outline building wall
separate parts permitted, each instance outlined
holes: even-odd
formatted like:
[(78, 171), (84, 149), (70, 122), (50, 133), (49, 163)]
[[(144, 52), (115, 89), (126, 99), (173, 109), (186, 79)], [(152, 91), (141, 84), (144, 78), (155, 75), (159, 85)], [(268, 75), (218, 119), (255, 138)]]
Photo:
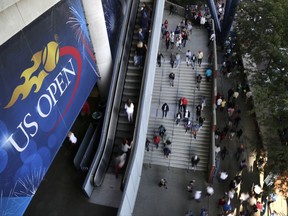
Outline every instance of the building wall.
[(0, 45), (4, 44), (8, 40), (42, 14), (58, 2), (61, 0), (44, 0), (46, 1), (40, 0), (6, 0), (4, 1), (0, 1), (0, 30), (1, 28), (0, 35)]

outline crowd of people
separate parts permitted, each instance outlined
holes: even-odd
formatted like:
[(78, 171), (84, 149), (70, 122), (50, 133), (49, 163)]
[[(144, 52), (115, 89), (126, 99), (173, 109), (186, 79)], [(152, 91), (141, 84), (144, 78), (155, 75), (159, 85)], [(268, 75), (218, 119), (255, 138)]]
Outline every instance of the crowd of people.
[[(202, 80), (202, 75), (196, 71), (196, 67), (201, 67), (204, 54), (202, 50), (192, 54), (191, 50), (185, 48), (187, 42), (192, 38), (193, 25), (197, 25), (197, 21), (189, 16), (185, 16), (176, 26), (172, 26), (166, 18), (161, 27), (162, 38), (165, 42), (166, 50), (171, 56), (166, 56), (162, 53), (158, 51), (157, 58), (157, 64), (160, 68), (163, 61), (170, 59), (171, 68), (177, 68), (183, 60), (186, 62), (187, 66), (191, 67), (195, 75), (195, 81), (197, 85), (197, 88), (200, 92), (200, 87)], [(203, 115), (203, 110), (206, 105), (206, 98), (202, 96), (201, 101), (194, 101), (193, 104), (196, 103), (196, 107), (192, 107), (196, 112), (191, 114), (188, 105), (188, 100), (184, 97), (180, 97), (178, 103), (178, 110), (175, 116), (175, 123), (177, 127), (182, 121), (186, 133), (190, 133), (196, 139), (198, 133), (203, 126), (205, 119)], [(151, 144), (155, 145), (157, 149), (162, 140), (163, 145), (163, 154), (167, 159), (171, 153), (171, 144), (167, 145), (166, 140), (167, 134), (161, 135), (160, 129), (165, 126), (161, 125), (159, 130), (155, 132), (152, 143), (147, 137), (146, 144), (146, 150), (149, 151)], [(209, 9), (202, 16), (202, 11), (199, 7), (199, 13), (196, 15), (205, 17), (205, 27), (211, 35), (211, 27)], [(162, 114), (162, 118), (166, 118), (169, 112), (169, 104), (165, 103), (161, 105)], [(207, 67), (205, 74), (206, 82), (209, 82), (212, 75), (212, 69)], [(169, 82), (171, 87), (174, 87), (175, 73), (170, 71), (169, 76)], [(175, 14), (175, 9), (173, 5), (171, 5), (169, 14), (171, 15)], [(191, 13), (193, 13), (192, 6), (191, 8)], [(208, 38), (209, 40), (210, 34)]]
[[(219, 161), (220, 167), (217, 176), (218, 182), (221, 184), (227, 185), (225, 194), (221, 197), (219, 199), (218, 205), (224, 215), (234, 215), (235, 210), (232, 206), (232, 202), (236, 203), (236, 197), (240, 203), (241, 207), (238, 214), (242, 216), (248, 216), (253, 215), (257, 212), (262, 213), (266, 212), (265, 205), (265, 199), (263, 195), (263, 189), (260, 185), (258, 179), (251, 189), (242, 189), (248, 187), (242, 187), (240, 186), (246, 183), (242, 175), (244, 175), (246, 180), (249, 175), (250, 175), (247, 169), (253, 171), (249, 162), (249, 154), (247, 146), (247, 139), (241, 137), (248, 129), (243, 127), (241, 122), (243, 113), (241, 109), (247, 106), (247, 101), (252, 100), (252, 93), (250, 89), (249, 84), (245, 75), (229, 81), (232, 73), (233, 73), (238, 75), (243, 68), (242, 62), (235, 49), (235, 45), (237, 42), (237, 38), (232, 35), (225, 41), (222, 65), (219, 79), (226, 80), (226, 83), (230, 83), (231, 87), (228, 89), (227, 94), (222, 93), (224, 88), (220, 87), (219, 92), (215, 98), (217, 115), (225, 118), (225, 124), (215, 130), (215, 158)], [(222, 167), (220, 161), (224, 161), (227, 154), (231, 154), (229, 158), (235, 159), (229, 162), (231, 163), (235, 163), (238, 168), (231, 173)]]
[[(152, 13), (152, 9), (145, 1), (140, 9), (140, 13), (139, 22), (137, 26), (137, 39), (136, 48), (134, 53), (133, 60), (135, 66), (140, 68), (140, 70), (143, 69), (145, 59), (146, 55), (148, 39), (150, 31), (151, 19)], [(132, 141), (124, 137), (122, 143), (118, 146), (120, 150), (119, 153), (115, 156), (114, 161), (115, 173), (117, 179), (120, 171), (125, 165), (130, 152), (132, 145)], [(129, 97), (124, 105), (124, 109), (128, 119), (128, 122), (132, 124), (134, 123), (134, 109), (135, 109), (133, 101)], [(150, 145), (147, 140), (146, 145)], [(161, 65), (161, 60), (160, 63)]]
[[(264, 206), (261, 199), (263, 190), (259, 184), (254, 184), (250, 191), (242, 191), (241, 186), (245, 180), (243, 180), (242, 173), (249, 168), (249, 162), (247, 156), (247, 152), (246, 143), (241, 139), (246, 130), (241, 123), (242, 117), (241, 107), (239, 101), (250, 102), (253, 96), (246, 78), (230, 88), (225, 95), (221, 90), (217, 95), (216, 101), (216, 107), (217, 115), (227, 116), (227, 125), (215, 129), (215, 155), (217, 160), (224, 161), (227, 155), (232, 153), (238, 168), (236, 174), (230, 173), (225, 169), (217, 170), (216, 177), (219, 183), (227, 186), (224, 194), (219, 197), (218, 205), (223, 215), (234, 216), (234, 209), (231, 204), (237, 199), (241, 202), (242, 208), (239, 214), (242, 216), (250, 215), (254, 212), (260, 211), (264, 211)], [(186, 6), (185, 18), (176, 27), (171, 25), (167, 18), (161, 26), (162, 38), (165, 42), (166, 51), (170, 53), (167, 57), (160, 51), (157, 56), (157, 61), (158, 67), (162, 66), (162, 62), (166, 59), (170, 61), (171, 68), (177, 68), (182, 61), (186, 62), (187, 66), (192, 68), (192, 72), (197, 67), (202, 67), (202, 59), (206, 57), (201, 49), (197, 53), (193, 53), (187, 48), (187, 43), (191, 39), (194, 26), (207, 29), (207, 46), (209, 47), (215, 39), (216, 34), (212, 30), (210, 22), (210, 14), (207, 6), (201, 9), (196, 6)], [(205, 119), (203, 115), (203, 110), (206, 105), (206, 100), (204, 96), (200, 101), (196, 101), (196, 106), (192, 107), (184, 96), (177, 100), (178, 105), (178, 109), (175, 116), (175, 126), (183, 124), (185, 133), (190, 133), (194, 139), (197, 139), (197, 134), (203, 126)], [(224, 79), (228, 79), (239, 71), (243, 66), (241, 61), (236, 54), (234, 50), (237, 38), (232, 35), (224, 42), (224, 52), (222, 66), (219, 72)], [(172, 152), (171, 148), (172, 142), (166, 131), (165, 125), (161, 124), (155, 131), (152, 142), (147, 137), (145, 146), (147, 151), (151, 150), (151, 145), (156, 147), (157, 149), (161, 146), (165, 158), (169, 158)], [(191, 180), (187, 186), (187, 191), (192, 194), (193, 199), (197, 202), (201, 202), (202, 196), (207, 197), (215, 196), (213, 185), (208, 184), (205, 191), (198, 188), (194, 191), (195, 184), (195, 180)], [(199, 155), (195, 154), (191, 158), (191, 163), (192, 169), (196, 170), (198, 164), (200, 160)], [(167, 118), (169, 114), (169, 104), (163, 103), (161, 107), (162, 114), (162, 118)], [(218, 1), (217, 8), (219, 18), (223, 17), (224, 11), (224, 2)], [(197, 84), (197, 90), (201, 90), (202, 75), (195, 72), (195, 81)], [(212, 68), (207, 68), (205, 72), (205, 81), (208, 83), (213, 75)], [(175, 75), (172, 71), (169, 75), (170, 86), (174, 88)], [(159, 186), (167, 189), (167, 180), (164, 178), (160, 178)], [(227, 144), (236, 143), (236, 152)], [(170, 7), (170, 15), (176, 14), (175, 8)], [(202, 208), (201, 215), (208, 214), (207, 209)], [(207, 58), (210, 63), (213, 56), (211, 52)], [(190, 114), (190, 108), (196, 111)]]

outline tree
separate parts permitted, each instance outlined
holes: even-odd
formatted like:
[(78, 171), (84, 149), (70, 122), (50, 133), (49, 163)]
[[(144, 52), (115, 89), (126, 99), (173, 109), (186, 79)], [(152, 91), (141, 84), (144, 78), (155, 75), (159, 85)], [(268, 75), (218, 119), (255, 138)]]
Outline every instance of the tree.
[(236, 17), (236, 28), (238, 40), (241, 45), (241, 49), (242, 53), (249, 53), (253, 61), (257, 66), (258, 71), (248, 71), (250, 79), (250, 83), (253, 87), (253, 94), (255, 99), (255, 111), (260, 118), (265, 124), (269, 124), (274, 128), (279, 129), (283, 126), (278, 122), (280, 121), (288, 120), (288, 98), (286, 92), (288, 88), (288, 57), (285, 47), (288, 47), (288, 44), (286, 38), (288, 34), (288, 28), (286, 24), (287, 20), (287, 14), (288, 4), (286, 0), (261, 0), (247, 1), (242, 1), (239, 5), (239, 11)]
[[(288, 96), (287, 92), (288, 88), (288, 42), (287, 38), (288, 32), (288, 27), (287, 23), (288, 17), (288, 0), (244, 0), (239, 2), (238, 12), (236, 16), (235, 29), (242, 54), (248, 53), (252, 64), (249, 66), (255, 70), (247, 70), (247, 74), (253, 92), (254, 104), (254, 111), (260, 120), (259, 124), (264, 125), (269, 128), (267, 133), (263, 134), (263, 139), (267, 144), (265, 147), (268, 153), (268, 161), (266, 167), (266, 171), (279, 175), (279, 179), (287, 179), (288, 167), (288, 147), (282, 145), (280, 139), (270, 137), (279, 132), (286, 130), (288, 121)], [(277, 185), (280, 187), (282, 181), (279, 180)]]
[(288, 163), (288, 156), (287, 158), (288, 152), (288, 146), (277, 145), (277, 143), (273, 143), (273, 144), (268, 146), (268, 159), (267, 163), (266, 172), (273, 172), (273, 173), (278, 175), (281, 176), (288, 174), (288, 169), (287, 171)]

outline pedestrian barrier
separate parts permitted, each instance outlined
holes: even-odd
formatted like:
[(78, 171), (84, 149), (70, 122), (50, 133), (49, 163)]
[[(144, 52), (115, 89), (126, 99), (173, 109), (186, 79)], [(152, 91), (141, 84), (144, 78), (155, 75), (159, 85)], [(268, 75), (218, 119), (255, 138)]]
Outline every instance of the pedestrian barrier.
[(90, 124), (81, 143), (77, 152), (75, 156), (73, 161), (74, 165), (77, 169), (80, 169), (80, 164), (84, 154), (85, 154), (85, 152), (93, 134), (94, 128), (92, 123), (90, 123)]

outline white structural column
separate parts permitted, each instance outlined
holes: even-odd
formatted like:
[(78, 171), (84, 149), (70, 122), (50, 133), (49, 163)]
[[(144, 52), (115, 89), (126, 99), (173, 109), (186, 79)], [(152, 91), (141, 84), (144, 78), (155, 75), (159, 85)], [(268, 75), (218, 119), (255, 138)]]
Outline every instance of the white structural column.
[(103, 9), (102, 2), (101, 0), (82, 0), (83, 5), (92, 43), (94, 50), (98, 68), (101, 79), (99, 79), (97, 83), (99, 91), (100, 96), (103, 102), (106, 102), (108, 95), (110, 87), (110, 83), (112, 75), (112, 58), (109, 41), (108, 37)]

